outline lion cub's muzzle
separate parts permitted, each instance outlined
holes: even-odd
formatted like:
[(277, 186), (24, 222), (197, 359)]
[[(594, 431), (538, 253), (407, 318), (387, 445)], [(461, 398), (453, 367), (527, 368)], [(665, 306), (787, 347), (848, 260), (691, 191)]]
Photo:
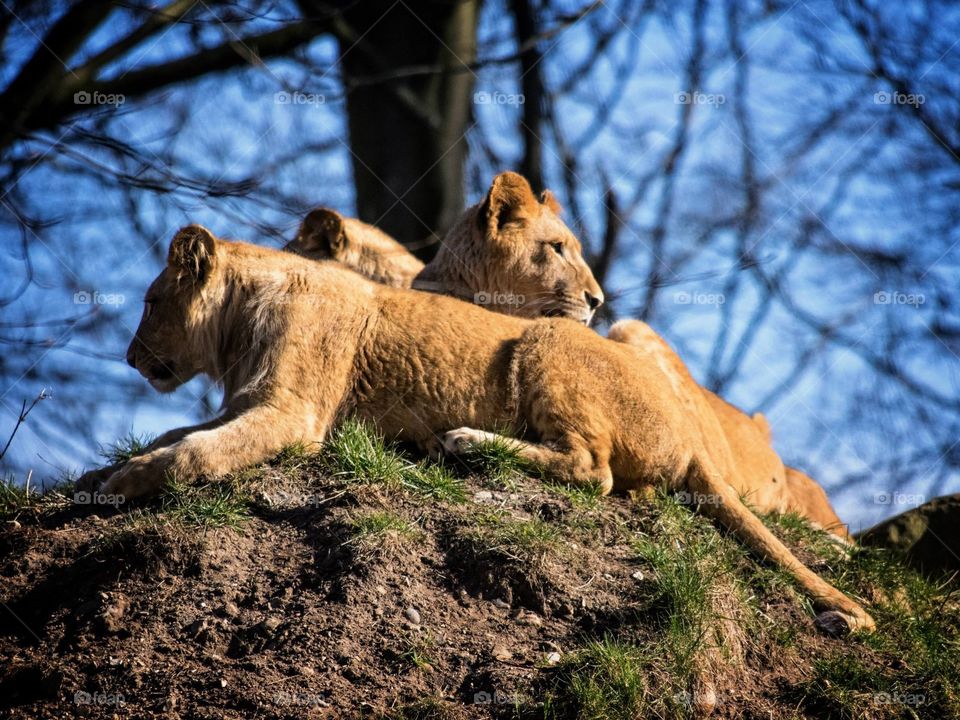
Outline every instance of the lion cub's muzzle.
[(127, 364), (135, 369), (156, 389), (164, 391), (172, 382), (176, 382), (176, 368), (172, 361), (164, 360), (145, 350), (137, 337), (134, 337), (129, 346), (126, 355)]

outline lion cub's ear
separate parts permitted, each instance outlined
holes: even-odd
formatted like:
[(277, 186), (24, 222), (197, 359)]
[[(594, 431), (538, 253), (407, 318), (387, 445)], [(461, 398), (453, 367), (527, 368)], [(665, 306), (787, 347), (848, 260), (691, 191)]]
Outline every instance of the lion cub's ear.
[(294, 248), (299, 252), (314, 258), (323, 257), (336, 257), (345, 247), (347, 242), (343, 217), (335, 211), (327, 208), (316, 208), (309, 213), (302, 222), (296, 239), (293, 244)]
[(187, 277), (201, 285), (208, 278), (216, 263), (216, 240), (212, 233), (201, 225), (189, 225), (179, 230), (171, 242), (168, 254), (168, 265), (178, 271), (178, 277)]
[(524, 177), (514, 172), (506, 171), (496, 176), (482, 205), (479, 219), (492, 235), (496, 235), (500, 228), (509, 223), (520, 222), (538, 213), (539, 203), (533, 192), (529, 183)]
[(548, 190), (544, 190), (540, 196), (540, 200), (541, 204), (545, 205), (555, 214), (560, 216), (563, 212), (563, 208), (554, 195), (552, 191)]

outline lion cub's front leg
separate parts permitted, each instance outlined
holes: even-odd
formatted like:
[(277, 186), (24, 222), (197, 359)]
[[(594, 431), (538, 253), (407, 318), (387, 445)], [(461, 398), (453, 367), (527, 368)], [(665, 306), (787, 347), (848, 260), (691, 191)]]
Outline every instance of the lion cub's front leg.
[(302, 419), (265, 406), (252, 409), (215, 428), (190, 433), (181, 440), (167, 447), (133, 458), (107, 480), (102, 489), (105, 494), (123, 495), (127, 499), (159, 492), (168, 477), (189, 480), (202, 476), (214, 477), (221, 476), (270, 459), (285, 446), (304, 438), (305, 434), (316, 434), (313, 440), (321, 441), (326, 431), (326, 423), (319, 430), (304, 423)]
[(613, 486), (612, 472), (607, 461), (610, 453), (592, 451), (584, 439), (576, 435), (567, 435), (548, 445), (528, 442), (469, 427), (462, 427), (442, 434), (441, 439), (444, 450), (453, 455), (460, 455), (481, 444), (492, 442), (501, 442), (514, 449), (521, 458), (541, 468), (548, 474), (560, 480), (579, 486), (599, 486), (604, 495), (609, 493)]

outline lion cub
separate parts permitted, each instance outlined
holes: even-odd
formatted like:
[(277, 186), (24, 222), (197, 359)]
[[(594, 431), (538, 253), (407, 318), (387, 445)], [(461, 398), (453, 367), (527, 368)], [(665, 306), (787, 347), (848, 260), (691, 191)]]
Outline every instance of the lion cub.
[[(286, 248), (313, 259), (333, 258), (365, 276), (396, 287), (410, 287), (453, 295), (501, 313), (524, 317), (561, 316), (589, 323), (604, 295), (583, 258), (580, 244), (559, 217), (563, 211), (549, 190), (537, 197), (525, 178), (509, 171), (496, 175), (482, 203), (468, 209), (445, 237), (434, 260), (425, 267), (397, 241), (369, 225), (325, 209), (314, 210), (304, 219), (297, 236)], [(786, 466), (772, 446), (769, 427), (762, 415), (749, 416), (704, 387), (702, 392), (723, 428), (744, 484), (736, 488), (752, 506), (763, 512), (795, 512), (847, 542), (849, 533), (832, 507), (823, 488), (802, 472)], [(607, 336), (612, 340), (654, 350), (665, 350), (666, 356), (676, 356), (662, 338), (644, 322), (627, 320), (614, 325)], [(517, 209), (509, 223), (498, 222), (488, 211), (492, 207)]]
[[(217, 420), (172, 431), (108, 476), (100, 490), (130, 498), (159, 491), (166, 477), (220, 476), (266, 460), (294, 441), (323, 441), (338, 418), (351, 413), (376, 424), (385, 435), (426, 445), (437, 439), (450, 452), (460, 452), (502, 428), (532, 441), (513, 441), (524, 458), (568, 484), (597, 484), (605, 492), (663, 484), (696, 495), (700, 510), (723, 525), (757, 555), (787, 570), (821, 611), (817, 624), (829, 632), (874, 628), (870, 614), (802, 564), (741, 501), (734, 488), (744, 484), (717, 417), (678, 359), (663, 348), (635, 347), (606, 340), (583, 325), (566, 319), (531, 320), (491, 313), (458, 299), (373, 283), (333, 262), (310, 262), (289, 253), (218, 239), (199, 225), (180, 230), (171, 242), (167, 265), (146, 291), (144, 313), (126, 359), (160, 392), (169, 392), (201, 373), (224, 386), (224, 411)], [(511, 209), (493, 206), (488, 212), (499, 222), (513, 222)], [(77, 481), (83, 486), (99, 484), (102, 474), (91, 473)]]

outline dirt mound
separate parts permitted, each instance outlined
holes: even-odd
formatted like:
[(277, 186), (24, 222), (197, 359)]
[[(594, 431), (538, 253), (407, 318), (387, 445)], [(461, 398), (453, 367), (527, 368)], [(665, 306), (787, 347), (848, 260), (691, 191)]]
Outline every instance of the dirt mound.
[(956, 659), (946, 657), (957, 641), (957, 612), (944, 591), (905, 571), (894, 574), (875, 555), (849, 558), (824, 536), (788, 517), (772, 527), (843, 589), (871, 602), (880, 625), (874, 638), (829, 639), (815, 633), (808, 608), (784, 576), (753, 561), (731, 540), (667, 496), (602, 498), (519, 476), (453, 475), (396, 456), (385, 465), (344, 466), (295, 453), (223, 484), (175, 492), (139, 508), (91, 509), (55, 496), (6, 508), (0, 539), (0, 715), (8, 717), (314, 718), (318, 717), (537, 718), (695, 717), (710, 711), (717, 717), (793, 718), (799, 713), (827, 717), (952, 717), (957, 711)]

